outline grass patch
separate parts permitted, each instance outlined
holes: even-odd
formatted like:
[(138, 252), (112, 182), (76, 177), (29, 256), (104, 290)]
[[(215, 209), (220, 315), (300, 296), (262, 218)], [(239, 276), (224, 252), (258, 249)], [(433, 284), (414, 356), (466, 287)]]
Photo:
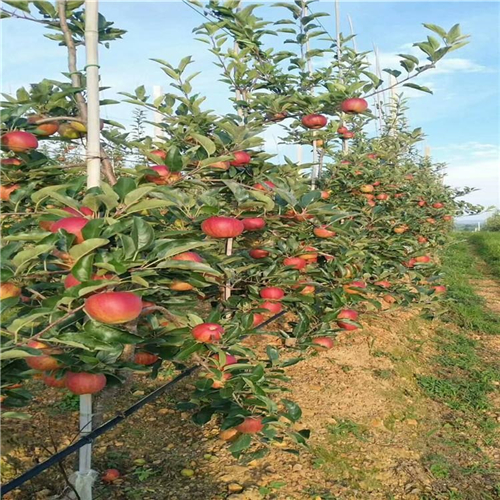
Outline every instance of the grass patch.
[(453, 244), (448, 247), (443, 257), (443, 270), (448, 291), (448, 301), (450, 316), (450, 320), (465, 329), (493, 335), (500, 333), (500, 318), (486, 308), (484, 299), (476, 294), (474, 287), (469, 283), (469, 279), (483, 277), (473, 263), (470, 244), (460, 236), (456, 236)]
[(489, 271), (495, 276), (500, 277), (500, 232), (476, 232), (478, 233), (473, 233), (469, 236), (469, 240), (478, 254), (487, 262)]

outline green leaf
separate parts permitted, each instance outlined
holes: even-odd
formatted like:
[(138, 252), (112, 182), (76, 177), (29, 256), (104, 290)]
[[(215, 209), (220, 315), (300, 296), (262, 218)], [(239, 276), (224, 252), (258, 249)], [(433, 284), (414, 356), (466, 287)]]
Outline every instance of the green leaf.
[(73, 246), (69, 251), (70, 256), (74, 259), (78, 260), (84, 256), (92, 252), (96, 249), (103, 246), (107, 245), (110, 241), (108, 239), (100, 238), (94, 238), (87, 240), (80, 244)]
[(281, 401), (287, 409), (287, 413), (285, 415), (287, 418), (293, 422), (295, 422), (299, 420), (302, 414), (302, 412), (299, 406), (294, 402), (290, 400), (286, 399), (282, 399)]
[(74, 264), (71, 270), (71, 274), (81, 282), (87, 281), (91, 279), (94, 259), (94, 255), (95, 254), (91, 253), (79, 259), (76, 264)]
[(182, 157), (178, 148), (173, 145), (168, 151), (167, 156), (165, 162), (171, 171), (176, 172), (182, 170), (183, 164)]
[(190, 133), (190, 134), (197, 142), (201, 144), (208, 154), (208, 155), (212, 155), (216, 150), (216, 146), (214, 142), (208, 138), (199, 134), (194, 133)]
[(169, 206), (175, 206), (175, 203), (168, 200), (162, 200), (152, 199), (150, 200), (145, 200), (134, 205), (126, 210), (126, 213), (130, 214), (131, 213), (136, 213), (145, 210), (168, 207)]
[(233, 454), (237, 455), (250, 446), (252, 439), (251, 435), (249, 434), (243, 434), (229, 447), (229, 451)]
[(11, 350), (7, 350), (0, 353), (0, 359), (1, 361), (10, 359), (14, 359), (25, 358), (34, 355), (30, 353), (23, 350), (17, 349), (13, 349)]
[(438, 34), (442, 37), (444, 38), (448, 35), (447, 34), (446, 30), (437, 25), (428, 23), (423, 23), (423, 26), (428, 29)]
[(23, 11), (27, 13), (30, 13), (29, 1), (21, 0), (4, 0), (3, 4), (4, 3), (11, 6), (15, 8)]
[(45, 312), (40, 312), (26, 315), (19, 318), (15, 320), (8, 326), (8, 330), (15, 333), (19, 332), (21, 329), (30, 325), (32, 326), (39, 323), (36, 320), (43, 317), (49, 316), (53, 311), (43, 311)]
[(138, 202), (145, 196), (149, 194), (152, 191), (158, 187), (154, 186), (142, 186), (130, 192), (125, 196), (124, 200), (124, 204), (128, 207)]
[(5, 419), (16, 419), (27, 420), (32, 418), (32, 415), (22, 412), (18, 412), (9, 411), (5, 412), (2, 412), (2, 418)]
[(117, 343), (122, 344), (135, 344), (143, 341), (142, 337), (132, 334), (126, 331), (117, 329), (100, 323), (90, 321), (85, 324), (84, 330), (86, 333), (99, 340), (112, 345)]
[(418, 85), (413, 83), (407, 83), (402, 86), (412, 88), (414, 89), (432, 94), (433, 94), (432, 90), (431, 90), (427, 87)]
[(126, 195), (132, 191), (136, 188), (136, 184), (135, 180), (129, 177), (120, 177), (117, 183), (112, 188), (115, 193), (119, 196), (120, 200), (124, 200)]
[(34, 247), (20, 252), (12, 259), (12, 263), (16, 266), (16, 274), (19, 274), (26, 266), (30, 261), (37, 258), (41, 255), (50, 251), (55, 248), (55, 245), (38, 245)]
[(134, 217), (131, 236), (137, 250), (141, 250), (149, 246), (154, 241), (155, 237), (154, 231), (150, 224), (138, 217)]

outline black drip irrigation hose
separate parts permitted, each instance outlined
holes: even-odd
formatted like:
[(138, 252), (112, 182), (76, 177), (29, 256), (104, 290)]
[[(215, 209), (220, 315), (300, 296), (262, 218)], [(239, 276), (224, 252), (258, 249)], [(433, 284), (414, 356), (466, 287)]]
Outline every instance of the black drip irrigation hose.
[[(59, 452), (56, 453), (49, 458), (8, 483), (0, 486), (0, 495), (3, 496), (13, 490), (21, 486), (26, 482), (34, 478), (47, 469), (61, 461), (84, 446), (90, 444), (97, 438), (123, 421), (144, 406), (172, 388), (179, 382), (202, 367), (199, 365), (195, 365), (183, 371), (173, 379), (164, 385), (160, 387), (102, 425)], [(259, 329), (266, 326), (284, 315), (286, 311), (282, 311), (269, 319), (258, 325), (255, 329)]]

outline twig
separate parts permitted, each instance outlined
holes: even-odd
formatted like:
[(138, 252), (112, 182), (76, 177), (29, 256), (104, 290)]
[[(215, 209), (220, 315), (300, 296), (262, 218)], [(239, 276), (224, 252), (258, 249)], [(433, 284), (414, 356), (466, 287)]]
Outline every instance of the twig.
[(174, 315), (165, 308), (161, 306), (154, 305), (143, 309), (141, 314), (150, 313), (148, 312), (158, 311), (162, 313), (178, 327), (181, 326), (181, 325), (179, 321), (175, 315)]

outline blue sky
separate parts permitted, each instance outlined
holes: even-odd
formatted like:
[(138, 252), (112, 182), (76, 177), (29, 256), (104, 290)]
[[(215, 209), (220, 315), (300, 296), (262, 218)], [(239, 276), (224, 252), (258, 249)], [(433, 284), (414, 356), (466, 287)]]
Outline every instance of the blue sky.
[[(466, 198), (477, 203), (500, 206), (500, 150), (499, 146), (500, 96), (500, 41), (499, 37), (500, 4), (496, 2), (344, 2), (340, 4), (343, 33), (349, 33), (347, 14), (352, 18), (359, 50), (371, 50), (374, 44), (378, 47), (382, 67), (397, 67), (395, 53), (412, 51), (411, 43), (425, 39), (427, 32), (422, 26), (423, 22), (437, 24), (447, 29), (457, 22), (461, 24), (463, 33), (472, 34), (469, 46), (451, 54), (437, 70), (423, 75), (418, 83), (432, 87), (434, 96), (410, 91), (410, 123), (412, 127), (422, 126), (427, 136), (426, 143), (435, 159), (449, 163), (447, 183), (456, 186), (467, 185), (479, 187), (480, 191)], [(112, 43), (110, 49), (101, 48), (101, 69), (103, 85), (114, 87), (104, 95), (113, 98), (118, 91), (129, 91), (142, 84), (151, 92), (153, 85), (162, 85), (165, 91), (168, 83), (165, 75), (150, 58), (162, 58), (175, 64), (186, 55), (193, 55), (196, 62), (192, 69), (203, 72), (194, 82), (195, 89), (209, 96), (207, 107), (222, 112), (229, 110), (226, 86), (217, 82), (218, 68), (212, 65), (213, 59), (202, 42), (195, 41), (191, 30), (203, 22), (203, 18), (180, 2), (108, 2), (101, 2), (101, 12), (118, 27), (128, 31), (123, 40)], [(2, 84), (4, 92), (10, 92), (21, 86), (47, 78), (61, 79), (61, 72), (66, 71), (65, 49), (43, 37), (44, 29), (32, 22), (9, 19), (2, 21)], [(131, 109), (127, 106), (110, 106), (103, 111), (104, 116), (131, 125)], [(285, 11), (271, 8), (268, 1), (256, 12), (266, 19), (282, 18)], [(313, 5), (313, 10), (333, 13), (334, 3), (322, 1)], [(329, 32), (334, 33), (334, 17), (321, 19)], [(270, 146), (274, 146), (279, 131), (271, 130), (268, 137)], [(80, 56), (80, 68), (84, 65), (83, 52)]]

